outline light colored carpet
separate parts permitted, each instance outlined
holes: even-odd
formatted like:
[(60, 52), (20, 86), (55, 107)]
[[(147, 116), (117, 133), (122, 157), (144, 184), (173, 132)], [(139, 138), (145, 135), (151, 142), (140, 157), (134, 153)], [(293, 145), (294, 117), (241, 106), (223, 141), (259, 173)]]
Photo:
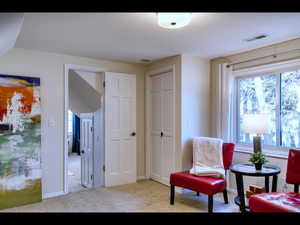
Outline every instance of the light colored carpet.
[(81, 184), (81, 156), (76, 153), (74, 154), (75, 153), (68, 155), (68, 188), (69, 192), (76, 192), (81, 191), (86, 189)]
[[(54, 198), (46, 199), (39, 203), (3, 210), (1, 212), (207, 212), (207, 195), (201, 194), (197, 197), (195, 192), (184, 190), (182, 194), (176, 192), (174, 205), (169, 205), (169, 187), (166, 186), (151, 180), (143, 180), (136, 183), (130, 184), (107, 188), (102, 187), (93, 189), (86, 190)], [(214, 198), (214, 212), (239, 212), (238, 207), (233, 202), (233, 194), (229, 193), (230, 204), (224, 204), (222, 193), (216, 195)]]

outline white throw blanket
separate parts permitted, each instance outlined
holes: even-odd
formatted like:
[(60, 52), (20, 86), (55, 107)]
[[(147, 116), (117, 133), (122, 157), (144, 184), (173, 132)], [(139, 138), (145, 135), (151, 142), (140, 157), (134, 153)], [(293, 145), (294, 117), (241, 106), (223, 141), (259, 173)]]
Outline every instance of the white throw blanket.
[(221, 178), (225, 178), (225, 170), (223, 164), (223, 153), (222, 151), (223, 141), (222, 139), (203, 137), (196, 137), (193, 141), (193, 167), (190, 171), (190, 173), (195, 175), (202, 176), (209, 176)]

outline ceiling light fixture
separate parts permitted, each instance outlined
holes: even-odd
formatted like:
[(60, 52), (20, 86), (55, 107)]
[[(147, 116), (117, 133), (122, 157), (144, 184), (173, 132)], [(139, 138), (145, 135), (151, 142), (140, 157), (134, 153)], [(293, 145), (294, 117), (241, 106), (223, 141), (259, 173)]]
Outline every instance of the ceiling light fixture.
[(187, 25), (191, 20), (192, 13), (157, 13), (158, 21), (158, 25), (164, 28), (173, 29), (175, 29), (183, 27)]

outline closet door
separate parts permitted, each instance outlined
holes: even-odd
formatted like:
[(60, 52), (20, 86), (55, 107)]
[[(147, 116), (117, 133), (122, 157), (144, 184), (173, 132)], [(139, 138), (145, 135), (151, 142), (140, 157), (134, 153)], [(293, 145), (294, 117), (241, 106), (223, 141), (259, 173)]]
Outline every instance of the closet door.
[(161, 177), (162, 167), (161, 168), (162, 160), (162, 140), (161, 136), (162, 128), (162, 77), (160, 76), (153, 76), (151, 79), (151, 126), (151, 135), (151, 174), (150, 174), (152, 179), (157, 181), (159, 182), (161, 181)]
[(169, 179), (170, 173), (174, 172), (174, 113), (174, 101), (173, 97), (174, 93), (173, 82), (173, 77), (172, 72), (168, 72), (157, 75), (151, 77), (151, 121), (150, 125), (151, 129), (151, 142), (150, 146), (151, 152), (151, 171), (150, 175), (152, 179), (164, 184), (169, 185)]
[(174, 109), (173, 96), (174, 92), (173, 87), (173, 76), (172, 72), (162, 74), (162, 130), (163, 134), (162, 139), (162, 162), (161, 167), (162, 165), (161, 176), (161, 182), (164, 184), (169, 185), (169, 181), (170, 175), (174, 170), (175, 153), (174, 152), (174, 133), (173, 135), (174, 127)]

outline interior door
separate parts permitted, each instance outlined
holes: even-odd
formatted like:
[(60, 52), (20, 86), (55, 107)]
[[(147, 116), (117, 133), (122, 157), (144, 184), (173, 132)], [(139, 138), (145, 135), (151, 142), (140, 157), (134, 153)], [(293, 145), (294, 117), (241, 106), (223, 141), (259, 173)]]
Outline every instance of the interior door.
[(161, 74), (152, 76), (151, 79), (151, 119), (150, 128), (151, 142), (150, 147), (151, 151), (150, 155), (151, 167), (150, 178), (164, 184), (169, 185), (169, 176), (175, 169), (174, 135), (174, 99), (173, 76), (172, 72), (167, 72)]
[(174, 102), (173, 97), (174, 93), (173, 86), (173, 76), (172, 72), (162, 74), (162, 79), (162, 105), (161, 109), (162, 111), (161, 115), (162, 115), (162, 157), (163, 161), (161, 165), (162, 169), (161, 174), (161, 182), (164, 184), (169, 185), (170, 174), (175, 171), (175, 163), (174, 140)]
[(150, 131), (151, 139), (151, 174), (150, 174), (152, 179), (161, 182), (162, 164), (162, 109), (162, 76), (153, 76), (151, 79), (151, 115), (151, 122), (152, 122), (150, 126), (151, 132)]
[(81, 162), (81, 182), (83, 186), (89, 188), (93, 187), (93, 150), (94, 144), (93, 119), (93, 114), (87, 114), (85, 113), (80, 115), (80, 140)]
[(105, 186), (112, 186), (136, 182), (136, 76), (128, 74), (114, 73), (109, 72), (105, 74), (105, 151)]

